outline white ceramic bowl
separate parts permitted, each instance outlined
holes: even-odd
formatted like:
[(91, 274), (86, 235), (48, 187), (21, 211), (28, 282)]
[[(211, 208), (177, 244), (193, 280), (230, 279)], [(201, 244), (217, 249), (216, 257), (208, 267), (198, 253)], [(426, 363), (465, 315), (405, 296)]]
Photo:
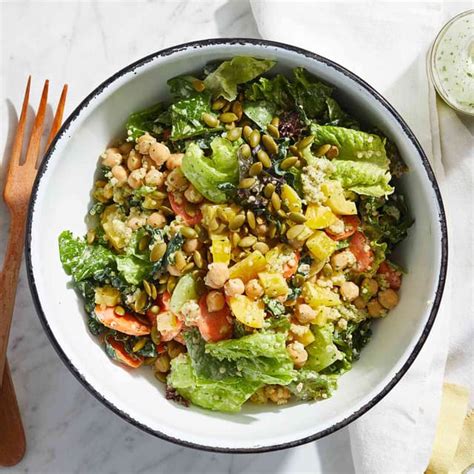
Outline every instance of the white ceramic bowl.
[[(267, 451), (294, 446), (320, 438), (346, 425), (367, 411), (385, 396), (401, 378), (417, 356), (433, 324), (443, 291), (447, 261), (447, 233), (442, 201), (432, 170), (420, 145), (407, 125), (390, 104), (361, 79), (337, 64), (304, 50), (282, 44), (257, 40), (229, 39), (200, 41), (167, 49), (144, 58), (118, 72), (93, 91), (67, 119), (42, 164), (32, 195), (27, 234), (26, 251), (29, 282), (40, 319), (53, 345), (66, 365), (85, 387), (114, 412), (146, 431), (168, 440), (188, 446), (223, 452), (246, 452)], [(84, 217), (91, 201), (90, 194), (99, 155), (107, 144), (124, 133), (124, 122), (129, 114), (167, 97), (167, 78), (201, 69), (207, 62), (243, 54), (278, 60), (278, 71), (289, 72), (291, 68), (302, 66), (320, 78), (336, 87), (339, 100), (355, 114), (378, 126), (396, 143), (410, 170), (401, 183), (416, 221), (399, 250), (400, 263), (409, 270), (402, 284), (400, 303), (390, 316), (375, 325), (373, 337), (352, 370), (341, 378), (339, 388), (332, 398), (318, 403), (297, 403), (285, 406), (248, 406), (238, 415), (215, 413), (194, 407), (185, 408), (165, 399), (162, 385), (156, 383), (150, 370), (146, 368), (131, 372), (112, 362), (87, 330), (81, 299), (70, 288), (70, 279), (63, 271), (58, 257), (57, 236), (66, 228), (81, 236), (86, 232)]]

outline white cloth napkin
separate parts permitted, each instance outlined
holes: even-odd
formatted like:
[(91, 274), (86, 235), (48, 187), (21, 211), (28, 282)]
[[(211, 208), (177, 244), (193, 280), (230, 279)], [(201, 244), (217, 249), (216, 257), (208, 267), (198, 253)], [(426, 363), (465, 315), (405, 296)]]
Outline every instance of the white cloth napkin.
[[(332, 59), (359, 75), (385, 96), (403, 116), (415, 133), (431, 161), (441, 187), (449, 213), (452, 209), (445, 196), (454, 193), (461, 202), (472, 192), (472, 167), (464, 166), (467, 175), (461, 176), (454, 182), (447, 181), (441, 151), (446, 152), (447, 144), (441, 149), (435, 94), (427, 78), (425, 61), (428, 48), (445, 20), (444, 2), (404, 2), (390, 3), (373, 1), (357, 2), (327, 2), (251, 0), (252, 10), (260, 33), (263, 38), (297, 45)], [(448, 349), (447, 335), (449, 331), (452, 302), (450, 284), (453, 279), (451, 269), (441, 309), (429, 339), (414, 364), (398, 385), (372, 410), (349, 427), (350, 439), (354, 469), (358, 473), (420, 473), (426, 469), (430, 456), (440, 402), (442, 384)], [(459, 374), (471, 364), (469, 339), (457, 344), (457, 365)], [(472, 279), (465, 285), (464, 308), (472, 308)], [(471, 261), (466, 263), (464, 276), (472, 275), (472, 244), (465, 240), (465, 251), (470, 252)], [(464, 136), (457, 152), (466, 155), (470, 151), (468, 137)], [(460, 223), (459, 212), (449, 222)], [(448, 118), (443, 125), (447, 127), (452, 123)], [(466, 324), (469, 329), (469, 315)], [(472, 225), (472, 207), (470, 217)]]

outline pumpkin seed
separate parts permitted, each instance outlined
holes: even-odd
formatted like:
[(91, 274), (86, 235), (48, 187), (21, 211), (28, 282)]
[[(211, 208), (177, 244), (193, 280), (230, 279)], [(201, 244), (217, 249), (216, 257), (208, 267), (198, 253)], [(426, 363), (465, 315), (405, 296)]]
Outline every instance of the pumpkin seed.
[(326, 153), (330, 150), (331, 146), (330, 144), (325, 144), (318, 147), (315, 153), (315, 155), (319, 157), (322, 156), (326, 155)]
[(240, 181), (239, 186), (240, 189), (246, 189), (251, 188), (256, 182), (256, 178), (254, 177), (250, 177), (252, 178), (245, 178)]
[(289, 150), (292, 154), (296, 156), (300, 156), (300, 152), (297, 146), (295, 145), (291, 145), (289, 148)]
[(163, 243), (156, 243), (153, 247), (150, 254), (150, 258), (151, 262), (156, 262), (160, 260), (162, 258), (166, 251), (167, 247), (166, 243), (162, 242)]
[(221, 108), (221, 113), (224, 113), (228, 112), (231, 108), (231, 104), (230, 102), (226, 102), (226, 103), (222, 109)]
[(269, 251), (269, 247), (266, 243), (262, 242), (256, 242), (253, 247), (254, 249), (259, 251), (263, 254), (265, 254)]
[(173, 210), (170, 208), (166, 206), (162, 205), (163, 206), (159, 206), (159, 210), (161, 210), (164, 214), (168, 216), (172, 216), (175, 215)]
[(125, 310), (122, 306), (116, 306), (114, 309), (114, 313), (119, 316), (124, 316), (126, 311)]
[(95, 231), (93, 230), (89, 230), (87, 233), (87, 242), (88, 244), (92, 244), (94, 242), (96, 235)]
[(273, 117), (271, 121), (271, 125), (272, 125), (278, 128), (280, 123), (280, 120), (278, 116), (274, 117)]
[(299, 150), (302, 150), (306, 148), (311, 145), (314, 141), (314, 135), (309, 135), (298, 142), (297, 146)]
[(260, 132), (257, 130), (253, 130), (248, 139), (249, 145), (253, 148), (257, 147), (259, 145), (261, 137)]
[(246, 214), (247, 222), (249, 226), (251, 229), (255, 229), (256, 227), (256, 221), (254, 213), (250, 210), (248, 210)]
[(233, 218), (229, 224), (229, 230), (234, 231), (238, 229), (244, 224), (245, 220), (245, 216), (241, 214), (239, 214)]
[(147, 338), (143, 337), (142, 337), (134, 344), (131, 351), (135, 353), (141, 350), (145, 345), (147, 341)]
[(187, 264), (186, 259), (184, 253), (180, 250), (179, 250), (175, 252), (174, 257), (174, 264), (178, 271), (182, 271), (186, 265)]
[(167, 353), (163, 353), (158, 356), (156, 361), (155, 364), (155, 369), (157, 372), (164, 373), (168, 372), (170, 368), (170, 358), (168, 354)]
[(171, 294), (173, 291), (177, 283), (177, 278), (173, 276), (170, 276), (167, 282), (166, 287), (167, 291)]
[(280, 138), (280, 134), (277, 126), (273, 125), (274, 124), (270, 124), (267, 126), (267, 130), (268, 132), (272, 137), (277, 139)]
[(152, 299), (156, 299), (157, 295), (157, 291), (155, 285), (144, 280), (143, 283), (144, 288), (147, 295), (151, 297)]
[(241, 239), (238, 244), (239, 247), (244, 248), (252, 247), (257, 241), (257, 238), (254, 236), (252, 234)]
[(268, 233), (270, 238), (273, 239), (275, 237), (276, 233), (276, 226), (272, 221), (269, 226), (269, 230)]
[(307, 218), (301, 213), (297, 212), (290, 212), (288, 216), (289, 218), (289, 219), (298, 224), (302, 224), (302, 223), (306, 222)]
[(286, 233), (288, 240), (293, 240), (297, 238), (305, 229), (305, 225), (303, 224), (299, 224), (290, 228)]
[(277, 213), (280, 217), (284, 219), (287, 218), (287, 214), (286, 213), (283, 209), (279, 209), (277, 212)]
[(238, 127), (237, 127), (227, 132), (226, 137), (228, 140), (232, 141), (232, 142), (240, 139), (242, 134), (242, 128)]
[(186, 273), (193, 269), (195, 265), (193, 261), (188, 263), (187, 263), (182, 270), (183, 273)]
[(331, 159), (335, 158), (339, 155), (339, 151), (338, 147), (333, 145), (330, 148), (326, 153), (326, 157), (329, 159)]
[(270, 154), (274, 154), (278, 153), (278, 146), (273, 138), (269, 135), (265, 134), (264, 136), (263, 134), (262, 141), (264, 146)]
[(230, 122), (232, 123), (225, 124), (225, 129), (229, 131), (235, 129), (236, 127), (235, 122)]
[(261, 162), (256, 162), (250, 167), (249, 171), (249, 175), (252, 177), (254, 177), (258, 175), (262, 172), (263, 168), (263, 166)]
[(211, 108), (212, 110), (217, 111), (222, 109), (228, 102), (228, 101), (222, 98), (218, 98), (212, 103)]
[(203, 81), (196, 79), (195, 78), (192, 82), (193, 88), (198, 92), (203, 92), (205, 89), (205, 85)]
[(258, 159), (266, 169), (271, 167), (271, 161), (269, 155), (263, 150), (259, 150), (257, 154), (257, 157)]
[(185, 351), (185, 350), (184, 346), (177, 342), (172, 340), (168, 343), (167, 347), (167, 351), (170, 358), (171, 359), (173, 359)]
[(250, 136), (253, 131), (253, 130), (249, 125), (245, 125), (243, 128), (243, 136), (246, 141), (249, 141)]
[(155, 315), (159, 313), (160, 309), (158, 305), (154, 305), (150, 307), (149, 311), (153, 314), (155, 314)]
[(240, 101), (235, 101), (232, 105), (231, 109), (234, 114), (238, 117), (238, 120), (240, 120), (243, 114), (243, 110), (242, 105)]
[(138, 246), (139, 250), (142, 251), (146, 250), (148, 247), (151, 239), (149, 235), (144, 235), (140, 240)]
[(272, 195), (275, 190), (275, 186), (273, 183), (269, 183), (265, 186), (264, 190), (264, 194), (267, 199), (270, 199)]
[(304, 275), (298, 274), (293, 277), (293, 282), (296, 287), (300, 287), (304, 284), (305, 280), (305, 277), (303, 276)]
[(155, 362), (157, 358), (156, 356), (154, 357), (146, 357), (144, 360), (143, 365), (147, 366), (154, 365)]
[(279, 232), (281, 236), (285, 235), (287, 228), (287, 224), (283, 222), (283, 224), (282, 222), (280, 228)]
[(164, 383), (168, 382), (167, 381), (167, 375), (164, 373), (163, 373), (156, 371), (154, 374), (155, 378), (161, 382)]
[(219, 227), (219, 222), (215, 219), (211, 221), (209, 225), (209, 230), (212, 232), (216, 232)]
[(276, 211), (280, 210), (281, 206), (281, 199), (277, 193), (275, 192), (274, 191), (271, 197), (271, 201), (272, 205), (275, 210)]
[(287, 158), (286, 158), (281, 162), (280, 167), (283, 170), (287, 170), (293, 166), (295, 165), (298, 160), (298, 157), (294, 156), (292, 156)]
[(193, 260), (195, 264), (199, 269), (203, 268), (204, 264), (202, 256), (200, 252), (196, 250), (193, 253)]
[(184, 227), (181, 227), (180, 231), (183, 236), (184, 237), (188, 239), (193, 239), (198, 237), (198, 235), (196, 231), (192, 228), (187, 226), (182, 226)]
[(233, 232), (231, 236), (231, 242), (233, 247), (237, 247), (239, 243), (240, 239), (240, 235), (237, 232)]
[(240, 157), (241, 155), (242, 159), (249, 159), (251, 155), (251, 149), (249, 145), (247, 144), (243, 144), (239, 149)]
[(219, 123), (219, 120), (214, 115), (207, 113), (203, 113), (201, 118), (207, 126), (211, 128), (215, 128), (218, 127)]
[(147, 294), (143, 291), (139, 291), (138, 295), (135, 300), (134, 304), (134, 308), (136, 312), (142, 312), (142, 311), (146, 305), (147, 301)]
[(219, 117), (220, 121), (224, 123), (230, 123), (235, 121), (238, 119), (237, 115), (231, 112), (224, 112), (226, 113), (222, 113)]

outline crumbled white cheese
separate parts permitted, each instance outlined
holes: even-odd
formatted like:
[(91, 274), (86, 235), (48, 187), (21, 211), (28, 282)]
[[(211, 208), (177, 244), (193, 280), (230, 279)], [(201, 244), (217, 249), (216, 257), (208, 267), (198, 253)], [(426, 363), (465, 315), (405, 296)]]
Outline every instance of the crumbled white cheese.
[(325, 197), (321, 190), (321, 185), (327, 178), (327, 176), (334, 172), (334, 166), (327, 158), (318, 158), (313, 161), (315, 162), (303, 169), (302, 178), (303, 190), (306, 201), (314, 203), (321, 203)]
[(181, 315), (182, 315), (187, 326), (193, 326), (197, 324), (197, 322), (201, 315), (200, 308), (195, 300), (190, 300), (183, 304), (180, 311)]

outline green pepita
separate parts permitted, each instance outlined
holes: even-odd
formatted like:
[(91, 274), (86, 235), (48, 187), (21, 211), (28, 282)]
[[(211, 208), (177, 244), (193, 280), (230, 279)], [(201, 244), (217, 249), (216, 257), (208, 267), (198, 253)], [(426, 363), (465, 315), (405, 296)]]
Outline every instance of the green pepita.
[(293, 166), (295, 165), (298, 160), (298, 157), (294, 156), (292, 156), (287, 158), (286, 158), (281, 162), (280, 167), (283, 170), (287, 170)]
[(147, 249), (149, 245), (151, 239), (149, 235), (144, 235), (140, 240), (138, 246), (139, 250), (143, 252), (143, 251)]
[(170, 358), (168, 354), (167, 353), (163, 353), (158, 356), (156, 361), (155, 364), (155, 370), (158, 372), (162, 373), (166, 373), (169, 371), (170, 367)]
[(201, 254), (199, 251), (195, 250), (193, 253), (193, 260), (195, 264), (199, 269), (203, 268), (204, 264), (204, 262)]
[(162, 205), (163, 206), (159, 206), (159, 211), (160, 209), (163, 213), (164, 214), (168, 216), (172, 216), (175, 215), (173, 210), (170, 208), (166, 206)]
[(211, 128), (215, 128), (218, 127), (219, 123), (219, 120), (214, 115), (207, 113), (203, 113), (202, 117), (201, 117), (204, 122), (207, 126)]
[(262, 136), (262, 142), (264, 146), (270, 154), (274, 154), (278, 153), (278, 146), (272, 136), (266, 134)]
[(124, 316), (126, 311), (125, 310), (122, 306), (116, 306), (114, 309), (114, 313), (119, 316)]
[(271, 201), (273, 208), (277, 211), (281, 209), (281, 199), (279, 195), (275, 192), (273, 192), (273, 193), (271, 196)]
[(264, 194), (267, 199), (270, 199), (272, 195), (275, 190), (275, 185), (272, 183), (268, 183), (264, 188)]
[(250, 177), (252, 178), (245, 178), (240, 181), (239, 186), (240, 189), (246, 189), (251, 188), (256, 182), (256, 178), (254, 177)]
[(238, 127), (236, 127), (226, 133), (226, 137), (229, 141), (233, 141), (232, 142), (240, 139), (242, 134), (242, 128)]
[(326, 153), (330, 150), (331, 146), (330, 144), (325, 144), (318, 147), (315, 153), (315, 155), (319, 157), (322, 156), (326, 155)]
[(166, 243), (162, 242), (163, 243), (156, 243), (153, 247), (150, 254), (150, 258), (151, 262), (156, 262), (160, 260), (163, 256), (166, 251), (167, 247)]
[(216, 111), (220, 110), (228, 103), (227, 100), (226, 100), (222, 98), (218, 98), (212, 103), (211, 108), (212, 110)]
[(276, 117), (273, 117), (271, 121), (271, 125), (275, 126), (277, 128), (279, 127), (280, 121), (279, 117), (278, 116), (274, 116)]
[(181, 226), (180, 232), (183, 236), (184, 237), (188, 239), (193, 239), (198, 237), (198, 235), (196, 231), (192, 228), (187, 226), (183, 226), (182, 228)]
[(156, 379), (163, 383), (166, 383), (167, 381), (167, 377), (166, 373), (162, 373), (157, 371), (153, 373)]
[(252, 235), (247, 235), (249, 236), (244, 237), (239, 241), (238, 246), (242, 248), (246, 248), (251, 247), (257, 242), (257, 238), (256, 237)]
[(246, 141), (249, 141), (250, 136), (253, 130), (249, 125), (245, 125), (243, 128), (243, 136)]
[(286, 233), (288, 240), (293, 240), (297, 238), (305, 229), (305, 225), (303, 224), (299, 224), (290, 228)]
[(288, 214), (288, 218), (294, 222), (298, 224), (302, 224), (302, 223), (306, 222), (307, 218), (301, 213), (297, 212), (291, 212)]
[(253, 130), (248, 139), (249, 145), (253, 148), (257, 147), (259, 145), (261, 137), (260, 132), (257, 130)]
[(256, 221), (254, 213), (250, 210), (248, 210), (246, 214), (247, 221), (248, 225), (251, 229), (255, 229), (256, 227)]
[(229, 230), (233, 231), (237, 230), (244, 224), (245, 220), (245, 216), (241, 214), (239, 214), (233, 218), (229, 224)]
[(143, 337), (142, 337), (134, 344), (131, 351), (135, 353), (141, 350), (145, 345), (147, 341), (147, 338)]
[(238, 120), (240, 120), (243, 114), (243, 110), (242, 105), (240, 101), (235, 101), (232, 105), (231, 109), (234, 114), (238, 117)]
[(257, 157), (258, 159), (266, 169), (271, 167), (271, 160), (268, 154), (263, 150), (259, 150), (257, 154)]
[(239, 119), (238, 118), (237, 115), (231, 112), (224, 112), (226, 113), (222, 113), (219, 117), (220, 121), (224, 123), (229, 123), (234, 122)]
[(186, 259), (184, 253), (180, 250), (179, 250), (175, 252), (174, 257), (174, 266), (175, 266), (177, 270), (181, 272), (187, 264)]
[(304, 283), (305, 281), (305, 277), (303, 275), (299, 274), (298, 274), (294, 276), (293, 281), (293, 282), (296, 287), (301, 287)]
[(249, 171), (249, 175), (252, 177), (258, 176), (262, 171), (263, 170), (263, 166), (261, 162), (256, 162), (250, 167)]
[(142, 312), (142, 311), (146, 305), (147, 301), (147, 296), (146, 292), (142, 291), (139, 291), (134, 303), (134, 308), (136, 312)]
[(298, 142), (297, 146), (299, 150), (302, 150), (306, 148), (311, 145), (314, 141), (315, 138), (314, 135), (309, 135)]
[(247, 144), (243, 144), (239, 149), (240, 156), (244, 159), (249, 159), (251, 155), (251, 149), (249, 145)]
[(253, 246), (254, 249), (259, 251), (263, 254), (265, 254), (269, 251), (269, 247), (266, 243), (262, 242), (256, 242)]
[(89, 230), (87, 233), (87, 242), (88, 244), (92, 244), (94, 242), (96, 235), (95, 231), (93, 230)]
[(280, 138), (280, 134), (277, 126), (273, 125), (274, 124), (270, 124), (267, 126), (267, 130), (270, 135), (274, 138), (276, 139)]

